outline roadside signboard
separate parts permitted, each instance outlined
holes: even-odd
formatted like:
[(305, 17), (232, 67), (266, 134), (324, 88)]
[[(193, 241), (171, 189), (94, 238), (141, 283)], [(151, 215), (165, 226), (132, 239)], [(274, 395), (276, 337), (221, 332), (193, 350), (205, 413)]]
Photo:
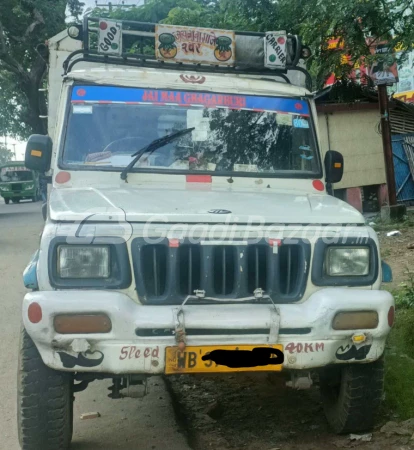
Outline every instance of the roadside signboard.
[(374, 61), (368, 69), (368, 75), (373, 81), (375, 85), (392, 85), (399, 81), (398, 74), (397, 59), (394, 51), (386, 41), (374, 42), (374, 39), (371, 38), (366, 40), (370, 48), (371, 54), (376, 56)]
[(122, 23), (120, 22), (104, 19), (99, 19), (98, 36), (98, 53), (106, 55), (115, 55), (120, 56), (122, 53)]
[(269, 68), (274, 68), (283, 69), (286, 67), (287, 57), (287, 51), (286, 46), (287, 40), (287, 36), (285, 31), (277, 31), (275, 32), (266, 32), (264, 43), (265, 49), (265, 66)]
[(170, 25), (156, 24), (155, 41), (156, 58), (163, 61), (201, 63), (207, 64), (231, 66), (235, 64), (235, 34), (233, 31), (179, 26)]

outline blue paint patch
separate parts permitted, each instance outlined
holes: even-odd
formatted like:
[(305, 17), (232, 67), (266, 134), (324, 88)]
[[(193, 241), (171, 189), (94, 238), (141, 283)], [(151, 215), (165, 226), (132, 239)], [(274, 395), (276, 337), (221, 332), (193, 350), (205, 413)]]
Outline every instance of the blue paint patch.
[(307, 156), (303, 154), (301, 154), (300, 157), (305, 160), (311, 160), (314, 158), (311, 154), (311, 156)]
[(38, 249), (32, 256), (30, 263), (28, 265), (25, 269), (23, 273), (23, 279), (25, 287), (29, 289), (36, 290), (39, 288), (37, 278), (37, 263), (39, 258), (39, 254), (40, 252)]
[(298, 148), (301, 150), (308, 151), (312, 151), (311, 147), (308, 145), (303, 145)]
[[(164, 105), (168, 103), (187, 106), (220, 107), (234, 109), (243, 109), (259, 111), (267, 111), (283, 113), (289, 113), (304, 116), (309, 116), (309, 106), (307, 101), (293, 98), (269, 97), (215, 93), (209, 93), (193, 91), (180, 91), (128, 88), (105, 86), (74, 86), (72, 93), (72, 102), (95, 102), (110, 103), (114, 102), (127, 103), (145, 103), (159, 105)], [(309, 128), (309, 124), (307, 121), (308, 126), (302, 128)]]
[(392, 282), (393, 280), (393, 276), (391, 267), (386, 263), (383, 261), (381, 261), (382, 273), (382, 282), (387, 283)]
[(309, 124), (308, 120), (305, 119), (300, 117), (301, 118), (297, 118), (293, 119), (293, 125), (296, 129), (297, 128), (309, 129)]

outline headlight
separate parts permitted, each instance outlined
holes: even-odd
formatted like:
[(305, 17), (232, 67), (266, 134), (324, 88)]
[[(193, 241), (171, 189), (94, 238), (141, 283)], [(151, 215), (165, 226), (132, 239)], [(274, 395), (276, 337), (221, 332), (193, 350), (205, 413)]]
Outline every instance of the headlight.
[(33, 183), (32, 185), (28, 185), (24, 186), (24, 189), (29, 190), (33, 189), (34, 187)]
[(61, 278), (67, 278), (77, 279), (82, 278), (97, 279), (108, 278), (110, 275), (110, 251), (109, 246), (100, 246), (96, 245), (90, 246), (60, 245), (58, 249), (57, 268), (57, 272)]
[(366, 247), (330, 247), (327, 251), (325, 260), (326, 274), (329, 276), (337, 277), (344, 276), (365, 276), (369, 274), (370, 264), (370, 249)]

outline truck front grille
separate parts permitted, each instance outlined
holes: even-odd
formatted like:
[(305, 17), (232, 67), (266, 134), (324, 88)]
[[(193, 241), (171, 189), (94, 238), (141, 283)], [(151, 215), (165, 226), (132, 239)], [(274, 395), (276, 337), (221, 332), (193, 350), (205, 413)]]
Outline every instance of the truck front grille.
[(208, 241), (198, 244), (183, 242), (178, 247), (169, 245), (168, 238), (157, 244), (146, 243), (143, 238), (136, 238), (132, 243), (134, 269), (138, 295), (143, 302), (149, 304), (181, 304), (188, 295), (194, 295), (194, 290), (204, 290), (206, 297), (234, 300), (241, 298), (252, 297), (256, 289), (260, 288), (276, 303), (284, 303), (298, 301), (302, 296), (306, 286), (310, 257), (310, 245), (307, 241), (293, 244), (281, 241), (280, 247), (273, 247), (264, 239), (257, 243), (248, 244), (241, 242), (222, 243), (216, 244)]
[(21, 183), (12, 183), (11, 186), (11, 188), (13, 192), (17, 191), (18, 192), (22, 191), (23, 188)]

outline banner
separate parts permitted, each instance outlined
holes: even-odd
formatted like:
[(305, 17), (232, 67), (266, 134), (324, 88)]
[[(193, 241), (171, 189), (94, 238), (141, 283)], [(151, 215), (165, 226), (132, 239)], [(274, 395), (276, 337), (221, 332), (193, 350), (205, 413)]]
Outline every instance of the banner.
[(377, 42), (372, 38), (367, 39), (367, 44), (370, 48), (371, 54), (376, 56), (375, 60), (368, 69), (368, 75), (373, 81), (375, 85), (392, 85), (399, 81), (398, 74), (397, 59), (394, 51), (386, 41)]
[(233, 31), (223, 30), (156, 24), (155, 41), (156, 59), (164, 61), (200, 63), (231, 66), (235, 64), (235, 35)]
[(400, 93), (396, 93), (392, 96), (395, 98), (401, 101), (414, 104), (414, 90), (412, 91), (405, 91)]
[(307, 101), (293, 98), (258, 96), (254, 95), (211, 93), (192, 91), (183, 91), (156, 89), (149, 89), (86, 85), (84, 86), (73, 86), (71, 102), (76, 106), (87, 103), (95, 103), (99, 105), (115, 103), (117, 104), (124, 103), (127, 105), (142, 104), (151, 104), (159, 106), (172, 105), (195, 107), (218, 108), (225, 108), (239, 110), (251, 110), (259, 112), (273, 112), (298, 115), (301, 116), (309, 116), (309, 105)]

